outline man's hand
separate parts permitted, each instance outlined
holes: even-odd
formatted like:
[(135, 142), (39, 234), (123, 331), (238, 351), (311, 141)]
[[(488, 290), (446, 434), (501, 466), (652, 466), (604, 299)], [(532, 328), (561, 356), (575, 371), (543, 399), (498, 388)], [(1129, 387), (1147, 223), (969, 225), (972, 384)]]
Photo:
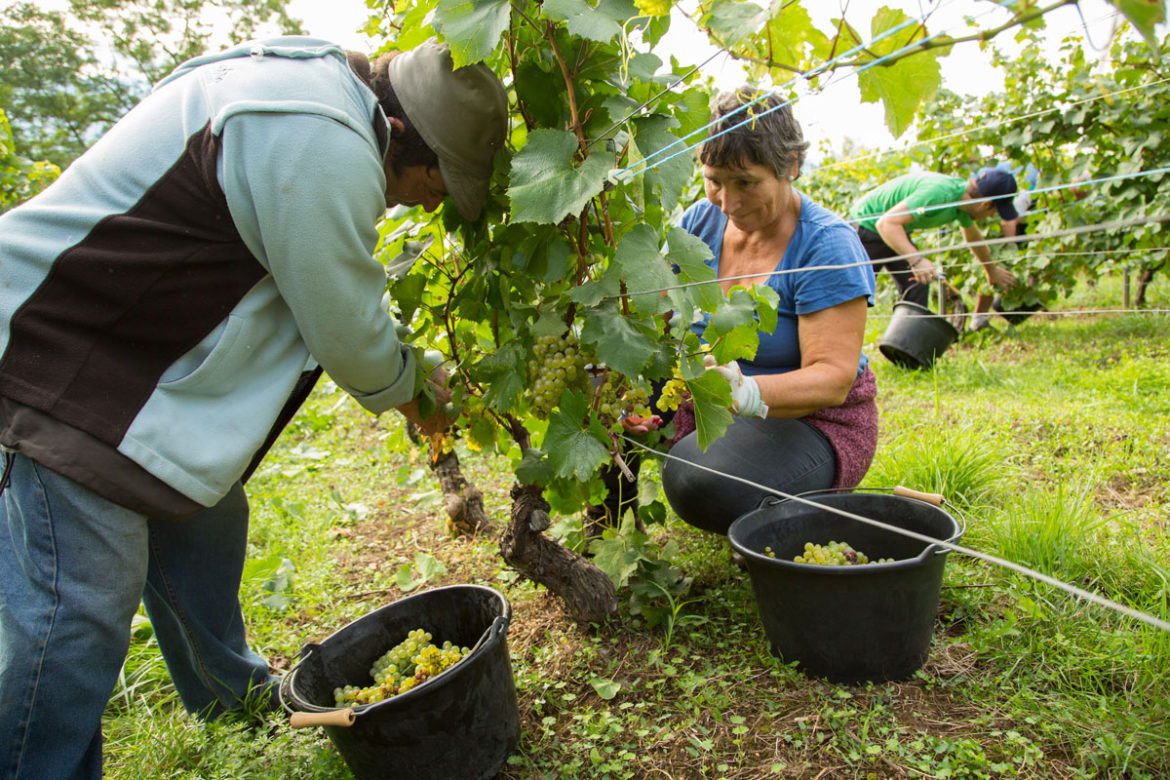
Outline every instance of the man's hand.
[(1016, 286), (1019, 282), (1012, 273), (995, 265), (989, 265), (985, 267), (988, 281), (994, 286), (1006, 291)]
[(936, 277), (936, 270), (932, 262), (920, 256), (916, 258), (910, 258), (908, 261), (916, 281), (924, 285), (932, 282)]
[(763, 402), (758, 384), (754, 378), (743, 375), (738, 363), (733, 362), (725, 365), (717, 365), (714, 356), (708, 354), (704, 359), (704, 365), (709, 370), (714, 370), (727, 379), (731, 387), (732, 404), (731, 409), (732, 413), (737, 416), (766, 418), (768, 413), (768, 406)]
[(415, 424), (422, 434), (428, 436), (443, 432), (450, 427), (452, 420), (447, 414), (445, 410), (451, 399), (451, 391), (445, 386), (449, 377), (448, 372), (441, 368), (435, 368), (427, 382), (433, 386), (435, 400), (435, 407), (431, 414), (424, 417), (420, 412), (420, 404), (421, 394), (407, 403), (397, 407), (398, 411)]
[(621, 422), (625, 433), (632, 434), (644, 434), (660, 428), (663, 424), (662, 418), (657, 415), (653, 415), (647, 419), (639, 415), (631, 414), (622, 418)]

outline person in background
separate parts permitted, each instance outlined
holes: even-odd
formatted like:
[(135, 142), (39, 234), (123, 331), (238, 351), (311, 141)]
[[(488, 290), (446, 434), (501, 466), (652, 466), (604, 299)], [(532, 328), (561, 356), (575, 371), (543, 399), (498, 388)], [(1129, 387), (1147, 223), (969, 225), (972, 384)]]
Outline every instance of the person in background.
[[(913, 230), (935, 228), (954, 223), (959, 225), (965, 241), (971, 243), (983, 241), (984, 236), (974, 222), (997, 215), (1002, 220), (1016, 220), (1019, 215), (1013, 203), (1017, 188), (1016, 180), (1010, 173), (988, 168), (967, 180), (932, 172), (915, 172), (904, 174), (868, 192), (856, 201), (851, 210), (851, 216), (857, 225), (857, 232), (876, 272), (883, 269), (890, 273), (901, 299), (928, 308), (931, 282), (938, 276), (934, 263), (920, 254), (911, 237)], [(989, 284), (1002, 290), (1008, 290), (1016, 284), (1015, 276), (995, 263), (987, 246), (973, 246), (971, 251), (985, 272)]]
[[(978, 172), (977, 176), (989, 170), (998, 170), (1012, 176), (1017, 182), (1025, 184), (1027, 188), (1020, 188), (1013, 200), (1013, 206), (1016, 213), (1015, 219), (1001, 219), (1001, 232), (1004, 237), (1016, 237), (1025, 235), (1027, 231), (1027, 215), (1032, 209), (1034, 204), (1032, 192), (1037, 187), (1039, 172), (1031, 162), (1022, 167), (1016, 167), (1006, 162), (997, 164), (993, 169), (984, 168)], [(990, 327), (989, 314), (994, 305), (997, 311), (1002, 311), (1003, 307), (999, 297), (994, 292), (980, 291), (976, 297), (973, 315), (970, 322), (970, 329), (974, 332)], [(1024, 242), (1015, 242), (1020, 245)]]
[[(862, 346), (867, 310), (873, 303), (874, 277), (853, 228), (795, 188), (808, 145), (790, 109), (781, 98), (746, 87), (717, 95), (712, 106), (712, 126), (699, 154), (706, 197), (686, 210), (680, 226), (708, 244), (713, 256), (709, 261), (725, 294), (737, 285), (767, 285), (779, 295), (779, 321), (773, 333), (762, 333), (755, 357), (711, 368), (730, 381), (734, 421), (705, 452), (699, 448), (692, 416), (684, 405), (673, 417), (676, 429), (674, 443), (662, 468), (662, 485), (670, 506), (688, 525), (724, 535), (733, 520), (751, 510), (767, 495), (856, 486), (863, 478), (875, 453), (878, 434), (877, 385)], [(644, 433), (652, 424), (626, 425), (631, 433)], [(701, 337), (708, 323), (705, 317), (691, 327)], [(751, 481), (757, 488), (726, 478), (725, 474)]]
[(0, 778), (101, 778), (101, 717), (128, 649), (131, 620), (142, 601), (184, 707), (204, 719), (247, 706), (258, 710), (278, 706), (267, 662), (248, 647), (238, 596), (247, 543), (248, 507), (243, 481), (323, 371), (373, 414), (396, 409), (427, 433), (445, 429), (443, 374), (432, 374), (434, 410), (423, 415), (420, 391), (429, 379), (382, 304), (386, 271), (372, 256), (387, 206), (420, 206), (431, 212), (447, 199), (469, 221), (482, 213), (495, 154), (506, 139), (508, 104), (503, 85), (483, 64), (454, 69), (447, 46), (430, 43), (373, 62), (327, 41), (296, 36), (247, 43), (182, 64), (39, 196), (0, 217), (0, 443), (5, 451), (0, 512)]

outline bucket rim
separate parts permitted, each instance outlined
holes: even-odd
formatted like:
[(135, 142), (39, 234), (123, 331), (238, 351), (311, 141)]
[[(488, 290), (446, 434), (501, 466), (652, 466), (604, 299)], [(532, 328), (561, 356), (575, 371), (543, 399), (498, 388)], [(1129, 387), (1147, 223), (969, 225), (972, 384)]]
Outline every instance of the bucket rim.
[(862, 493), (889, 494), (890, 498), (925, 504), (936, 509), (954, 524), (955, 532), (946, 539), (935, 540), (953, 544), (966, 533), (966, 519), (948, 502), (944, 502), (948, 508), (954, 510), (954, 514), (937, 505), (893, 493), (893, 488), (830, 488), (803, 492), (786, 497), (765, 496), (756, 508), (740, 516), (729, 527), (727, 537), (732, 548), (747, 559), (763, 565), (782, 568), (796, 572), (824, 574), (830, 576), (860, 576), (866, 573), (892, 570), (922, 564), (929, 558), (939, 555), (945, 555), (951, 550), (936, 543), (928, 543), (917, 556), (888, 562), (872, 561), (862, 566), (828, 566), (804, 563), (769, 556), (745, 546), (737, 538), (736, 530), (746, 528), (761, 509), (800, 499), (812, 501), (817, 498)]
[[(350, 710), (356, 718), (378, 709), (404, 706), (423, 696), (433, 692), (458, 677), (469, 666), (464, 663), (486, 654), (502, 640), (510, 624), (512, 612), (510, 603), (502, 592), (490, 586), (469, 583), (444, 586), (422, 590), (386, 604), (340, 627), (319, 642), (306, 644), (302, 649), (300, 658), (281, 680), (279, 687), (280, 703), (288, 713), (302, 712), (321, 713)], [(501, 612), (484, 631), (471, 649), (470, 653), (454, 665), (405, 692), (379, 702), (345, 707), (326, 707), (303, 700), (295, 691), (295, 678), (302, 665), (308, 661), (312, 652), (362, 618), (387, 607), (405, 604), (413, 600), (436, 593), (456, 590), (476, 590), (488, 592), (500, 601)]]
[(915, 318), (920, 318), (936, 320), (954, 333), (956, 339), (959, 335), (959, 330), (943, 315), (937, 314), (927, 307), (912, 301), (904, 300), (895, 301), (891, 311), (896, 314), (901, 309), (910, 311), (911, 313), (903, 312), (904, 316)]

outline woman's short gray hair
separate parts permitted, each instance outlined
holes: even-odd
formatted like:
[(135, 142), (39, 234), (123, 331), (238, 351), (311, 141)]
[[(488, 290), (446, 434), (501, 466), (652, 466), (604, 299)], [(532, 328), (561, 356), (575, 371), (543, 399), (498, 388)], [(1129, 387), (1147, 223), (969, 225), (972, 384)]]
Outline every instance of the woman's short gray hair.
[(802, 131), (792, 113), (790, 105), (778, 95), (768, 94), (751, 87), (742, 87), (736, 90), (719, 93), (711, 103), (711, 123), (707, 140), (701, 146), (699, 156), (701, 164), (713, 167), (745, 167), (752, 164), (762, 165), (771, 169), (778, 178), (797, 177), (809, 145), (804, 139)]

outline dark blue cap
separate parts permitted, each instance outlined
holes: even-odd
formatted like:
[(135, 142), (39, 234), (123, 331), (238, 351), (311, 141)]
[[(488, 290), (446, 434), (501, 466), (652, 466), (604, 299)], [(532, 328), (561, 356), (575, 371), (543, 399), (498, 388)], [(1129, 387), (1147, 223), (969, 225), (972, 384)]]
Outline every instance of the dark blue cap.
[(1013, 220), (1018, 218), (1019, 214), (1013, 202), (1013, 197), (1019, 190), (1014, 176), (1007, 172), (996, 168), (983, 168), (976, 174), (975, 181), (980, 194), (983, 198), (991, 198), (1001, 219), (1006, 220)]

